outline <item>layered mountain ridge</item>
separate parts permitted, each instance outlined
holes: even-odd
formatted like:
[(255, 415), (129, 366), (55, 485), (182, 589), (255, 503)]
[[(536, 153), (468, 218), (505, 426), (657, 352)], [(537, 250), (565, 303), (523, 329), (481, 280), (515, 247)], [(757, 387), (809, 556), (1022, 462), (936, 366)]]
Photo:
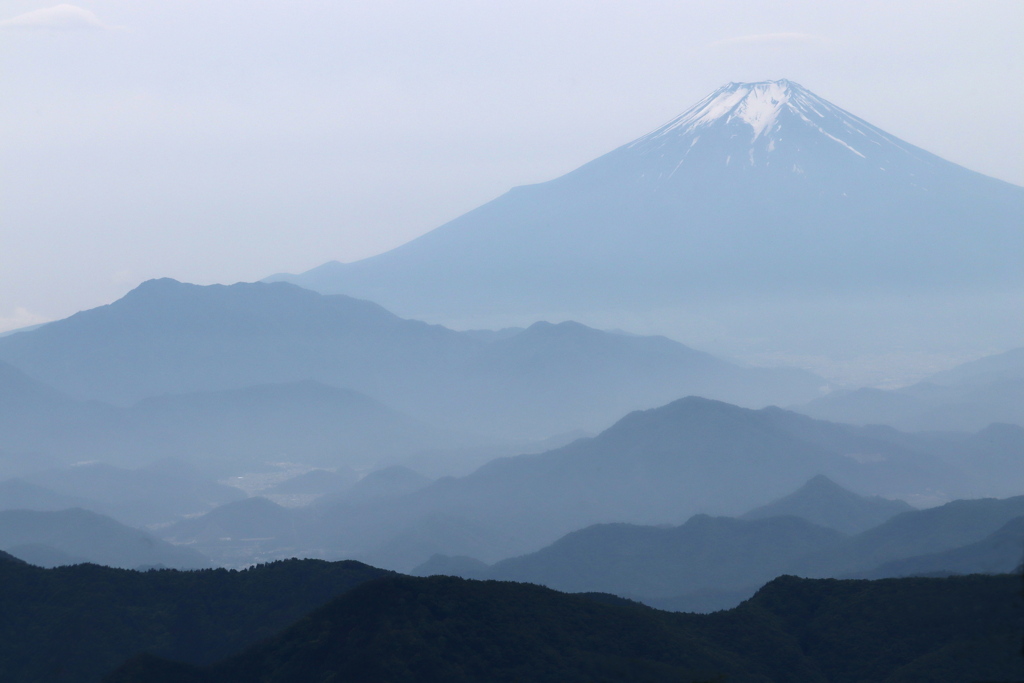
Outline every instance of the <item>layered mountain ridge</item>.
[[(445, 429), (520, 439), (543, 438), (578, 429), (599, 430), (630, 410), (654, 406), (691, 393), (756, 406), (806, 401), (819, 395), (824, 381), (805, 371), (738, 366), (662, 337), (641, 337), (605, 332), (574, 323), (536, 323), (509, 336), (490, 339), (400, 317), (371, 302), (344, 296), (326, 296), (282, 282), (200, 286), (165, 279), (146, 282), (115, 303), (85, 311), (35, 330), (0, 338), (0, 361), (74, 398), (128, 405), (167, 394), (193, 394), (190, 404), (254, 403), (253, 386), (294, 384), (292, 394), (312, 392), (311, 381), (363, 394), (427, 424)], [(135, 413), (170, 411), (178, 401), (168, 398), (138, 404)], [(4, 376), (0, 374), (0, 401), (4, 392)], [(197, 396), (204, 392), (223, 392), (215, 396)]]

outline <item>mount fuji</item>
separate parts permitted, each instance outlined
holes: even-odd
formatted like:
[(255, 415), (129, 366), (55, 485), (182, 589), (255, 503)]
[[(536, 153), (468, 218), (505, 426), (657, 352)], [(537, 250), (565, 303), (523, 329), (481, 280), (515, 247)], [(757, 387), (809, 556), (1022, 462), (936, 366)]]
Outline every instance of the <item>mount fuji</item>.
[(372, 300), (402, 315), (465, 327), (521, 324), (544, 316), (667, 334), (751, 358), (781, 350), (839, 355), (880, 354), (902, 345), (930, 352), (965, 353), (1016, 346), (1024, 335), (1024, 188), (975, 173), (894, 137), (788, 80), (726, 84), (667, 124), (559, 178), (516, 189), (398, 248), (351, 264), (331, 262), (302, 274), (271, 276), (325, 293), (340, 293)]

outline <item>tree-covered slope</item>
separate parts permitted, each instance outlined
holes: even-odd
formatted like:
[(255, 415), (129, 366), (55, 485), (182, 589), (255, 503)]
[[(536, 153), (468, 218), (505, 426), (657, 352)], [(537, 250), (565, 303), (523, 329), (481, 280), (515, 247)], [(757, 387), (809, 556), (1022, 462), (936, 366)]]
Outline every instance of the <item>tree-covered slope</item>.
[(9, 683), (85, 683), (97, 681), (127, 659), (145, 652), (201, 665), (218, 660), (275, 634), (307, 613), (360, 583), (388, 573), (356, 562), (330, 563), (312, 560), (278, 562), (241, 571), (218, 570), (141, 572), (88, 565), (43, 569), (0, 556), (0, 680)]
[(611, 604), (525, 584), (471, 581), (441, 577), (423, 578), (395, 577), (367, 583), (316, 611), (281, 634), (228, 660), (206, 668), (190, 668), (152, 658), (135, 659), (106, 680), (110, 683), (162, 681), (293, 683), (301, 681), (468, 681), (707, 681), (719, 676), (736, 683), (853, 683), (861, 681), (929, 681), (933, 683), (1017, 679), (1024, 671), (1020, 657), (1021, 613), (1019, 576), (972, 576), (946, 579), (901, 579), (877, 581), (802, 580), (791, 577), (777, 578), (741, 607), (712, 615), (673, 614), (633, 605)]

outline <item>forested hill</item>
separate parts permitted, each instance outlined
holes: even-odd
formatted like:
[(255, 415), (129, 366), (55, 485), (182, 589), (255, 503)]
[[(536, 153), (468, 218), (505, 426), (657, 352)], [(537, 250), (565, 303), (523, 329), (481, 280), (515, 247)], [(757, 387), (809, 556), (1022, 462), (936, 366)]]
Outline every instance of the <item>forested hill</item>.
[(326, 562), (314, 560), (293, 560), (258, 566), (244, 571), (214, 570), (187, 571), (165, 570), (142, 572), (85, 564), (44, 570), (0, 554), (0, 681), (7, 683), (86, 683), (98, 681), (132, 656), (148, 652), (196, 664), (213, 663), (275, 634), (318, 607), (364, 581), (391, 573), (355, 562)]
[(637, 605), (615, 604), (526, 584), (472, 581), (447, 577), (416, 578), (397, 576), (363, 584), (276, 636), (220, 664), (200, 669), (144, 655), (124, 665), (106, 683), (177, 682), (203, 683), (333, 681), (446, 682), (499, 681), (728, 681), (732, 683), (811, 683), (868, 681), (954, 683), (1022, 679), (1020, 577), (976, 575), (943, 579), (896, 579), (876, 581), (775, 579), (739, 608), (709, 615), (667, 613)]
[(287, 683), (312, 680), (373, 681), (707, 681), (723, 675), (731, 683), (798, 683), (874, 681), (1018, 681), (1024, 679), (1020, 648), (1024, 622), (1019, 575), (859, 580), (775, 579), (739, 608), (707, 615), (664, 612), (610, 596), (566, 594), (530, 584), (435, 577), (407, 577), (354, 562), (289, 560), (238, 571), (219, 570), (138, 572), (87, 565), (42, 569), (0, 556), (0, 681), (18, 683), (239, 682)]

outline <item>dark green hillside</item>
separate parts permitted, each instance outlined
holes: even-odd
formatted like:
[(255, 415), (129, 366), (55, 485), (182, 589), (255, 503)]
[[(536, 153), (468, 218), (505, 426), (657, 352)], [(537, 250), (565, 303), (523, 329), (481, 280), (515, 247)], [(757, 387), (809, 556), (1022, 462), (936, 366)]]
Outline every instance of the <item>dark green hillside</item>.
[[(724, 671), (737, 681), (760, 680), (742, 675), (743, 667), (732, 652), (706, 640), (692, 625), (669, 614), (637, 606), (617, 606), (536, 586), (506, 582), (479, 582), (439, 577), (424, 579), (401, 577), (368, 584), (315, 612), (280, 636), (227, 662), (207, 669), (197, 681), (226, 683), (316, 681), (462, 682), (663, 681), (705, 681)], [(126, 675), (110, 677), (111, 683), (159, 680), (164, 667), (150, 660), (149, 666), (126, 667)], [(775, 648), (788, 651), (801, 680), (814, 681), (813, 672), (801, 666), (787, 642), (773, 642)]]
[(23, 560), (1, 550), (0, 551), (0, 563), (26, 564)]
[(423, 579), (397, 576), (367, 583), (316, 611), (278, 636), (220, 664), (200, 669), (150, 658), (136, 658), (106, 680), (110, 683), (129, 683), (158, 681), (295, 683), (310, 681), (468, 682), (473, 681), (662, 681), (681, 682), (723, 680), (733, 683), (839, 683), (928, 681), (932, 683), (1020, 679), (1024, 673), (1020, 652), (1022, 618), (1019, 577), (1006, 575), (871, 581), (812, 580), (782, 577), (771, 582), (739, 608), (711, 615), (675, 614), (627, 604), (614, 604), (525, 584), (434, 577)]
[(785, 576), (767, 584), (755, 597), (735, 610), (707, 616), (708, 621), (735, 625), (759, 613), (800, 644), (805, 659), (813, 661), (826, 680), (836, 683), (883, 681), (887, 683), (999, 681), (1019, 681), (1024, 679), (1024, 661), (1021, 657), (1021, 637), (1024, 632), (1024, 608), (1021, 597), (1021, 577), (1016, 575), (974, 575), (965, 577), (864, 580), (811, 580)]
[(388, 573), (356, 562), (288, 561), (264, 565), (243, 571), (214, 570), (137, 572), (90, 565), (43, 569), (0, 558), (0, 682), (86, 683), (99, 680), (129, 658), (145, 652), (197, 664), (210, 663), (230, 655), (259, 640), (271, 636), (309, 612), (356, 585)]

